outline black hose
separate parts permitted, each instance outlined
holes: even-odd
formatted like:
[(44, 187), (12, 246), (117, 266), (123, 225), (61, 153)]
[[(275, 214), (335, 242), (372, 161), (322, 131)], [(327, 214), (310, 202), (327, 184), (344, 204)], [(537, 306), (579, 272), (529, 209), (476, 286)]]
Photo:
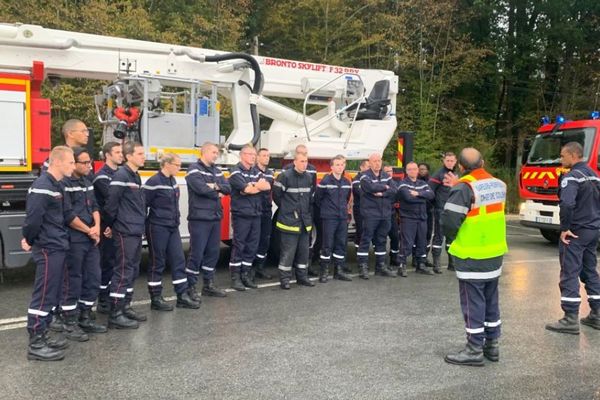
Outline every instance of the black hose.
[[(242, 59), (248, 61), (255, 74), (254, 84), (250, 91), (254, 94), (260, 95), (262, 91), (262, 74), (258, 63), (255, 58), (250, 55), (243, 53), (230, 53), (226, 54), (205, 57), (205, 62), (217, 62), (235, 59)], [(256, 146), (260, 138), (260, 123), (256, 105), (251, 103), (250, 107), (251, 117), (253, 125), (253, 131), (252, 145)], [(229, 144), (228, 149), (233, 150), (240, 150), (245, 145)]]

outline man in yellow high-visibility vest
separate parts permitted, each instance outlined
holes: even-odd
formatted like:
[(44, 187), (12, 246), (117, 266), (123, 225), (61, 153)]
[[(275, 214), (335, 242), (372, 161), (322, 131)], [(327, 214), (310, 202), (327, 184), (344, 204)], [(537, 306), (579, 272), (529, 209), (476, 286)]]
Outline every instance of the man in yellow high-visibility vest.
[(463, 176), (459, 179), (447, 178), (455, 181), (443, 211), (441, 221), (444, 234), (453, 241), (448, 253), (453, 257), (460, 290), (460, 300), (467, 336), (467, 344), (463, 350), (445, 357), (445, 362), (461, 365), (484, 366), (484, 357), (492, 361), (499, 361), (500, 312), (499, 308), (498, 281), (501, 274), (503, 255), (507, 252), (506, 235), (506, 226), (504, 213), (506, 197), (506, 184), (483, 169), (484, 162), (479, 151), (473, 148), (465, 148), (459, 156), (459, 165)]

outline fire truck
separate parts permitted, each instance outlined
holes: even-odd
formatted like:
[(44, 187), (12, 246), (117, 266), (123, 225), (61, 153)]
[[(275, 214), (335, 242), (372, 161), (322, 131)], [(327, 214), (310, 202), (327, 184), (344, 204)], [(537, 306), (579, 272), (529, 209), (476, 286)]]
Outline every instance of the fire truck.
[[(44, 79), (81, 78), (101, 81), (102, 88), (89, 104), (95, 108), (102, 131), (102, 142), (136, 140), (144, 144), (148, 168), (139, 172), (144, 180), (155, 173), (156, 163), (164, 152), (174, 152), (180, 155), (185, 165), (198, 159), (201, 145), (208, 141), (220, 144), (222, 149), (217, 163), (225, 169), (237, 163), (239, 150), (246, 143), (269, 148), (273, 166), (279, 167), (292, 157), (292, 152), (298, 144), (306, 145), (312, 162), (322, 171), (328, 170), (327, 161), (338, 153), (350, 160), (364, 159), (374, 152), (382, 152), (393, 136), (397, 125), (395, 113), (399, 78), (391, 71), (353, 68), (167, 44), (50, 29), (35, 25), (15, 24), (0, 24), (0, 115), (3, 122), (0, 128), (0, 230), (1, 248), (0, 269), (21, 266), (28, 262), (30, 255), (19, 248), (27, 189), (50, 151), (51, 105), (49, 100), (42, 98), (40, 88)], [(230, 105), (234, 128), (227, 137), (221, 135), (220, 121), (223, 98)], [(183, 221), (187, 216), (187, 192), (183, 172), (177, 179), (182, 188), (180, 203)], [(223, 240), (231, 238), (229, 215), (229, 197), (224, 197)], [(399, 153), (405, 158), (411, 154), (402, 136), (399, 140)], [(186, 224), (181, 224), (182, 237), (189, 237)]]
[(526, 142), (522, 166), (519, 177), (519, 183), (520, 197), (524, 200), (520, 207), (520, 221), (522, 225), (539, 229), (543, 237), (554, 243), (558, 242), (560, 222), (559, 217), (558, 196), (559, 176), (567, 170), (562, 168), (560, 160), (560, 151), (563, 145), (569, 142), (578, 142), (584, 147), (584, 161), (593, 169), (598, 172), (600, 167), (600, 114), (597, 110), (590, 114), (590, 118), (585, 120), (570, 121), (561, 115), (557, 116), (555, 123), (551, 123), (548, 117), (542, 117), (542, 124), (533, 140)]

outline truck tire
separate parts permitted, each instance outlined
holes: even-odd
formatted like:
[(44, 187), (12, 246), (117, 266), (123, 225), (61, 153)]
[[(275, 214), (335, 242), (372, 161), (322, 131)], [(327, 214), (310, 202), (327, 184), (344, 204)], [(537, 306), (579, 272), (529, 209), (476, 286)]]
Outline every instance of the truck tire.
[(560, 235), (559, 231), (552, 230), (546, 229), (540, 229), (540, 232), (543, 237), (551, 243), (556, 244), (557, 244), (559, 239)]

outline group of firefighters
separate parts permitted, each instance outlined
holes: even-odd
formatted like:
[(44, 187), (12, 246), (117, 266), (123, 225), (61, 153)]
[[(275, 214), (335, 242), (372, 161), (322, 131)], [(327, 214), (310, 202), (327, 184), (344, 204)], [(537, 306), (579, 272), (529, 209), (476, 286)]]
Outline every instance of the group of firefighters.
[[(359, 278), (369, 279), (368, 254), (372, 242), (375, 252), (375, 274), (388, 277), (407, 276), (406, 261), (412, 255), (416, 271), (425, 274), (441, 273), (440, 258), (443, 236), (440, 230), (439, 219), (450, 188), (447, 178), (456, 165), (456, 156), (448, 152), (444, 157), (444, 167), (429, 179), (427, 165), (407, 164), (405, 178), (397, 183), (377, 153), (361, 163), (361, 170), (353, 179), (346, 174), (346, 160), (341, 154), (330, 161), (331, 171), (317, 184), (317, 171), (308, 161), (307, 147), (297, 146), (292, 163), (286, 165), (277, 178), (269, 166), (269, 150), (246, 145), (240, 151), (240, 162), (230, 170), (228, 179), (215, 164), (220, 152), (216, 144), (206, 143), (202, 146), (200, 159), (188, 167), (185, 178), (188, 191), (188, 224), (190, 235), (189, 258), (185, 259), (180, 233), (179, 188), (176, 177), (182, 165), (178, 154), (168, 153), (161, 155), (159, 171), (142, 184), (138, 171), (146, 162), (142, 144), (109, 142), (103, 146), (104, 165), (96, 174), (92, 173), (92, 156), (86, 147), (90, 132), (81, 120), (68, 120), (63, 127), (65, 146), (56, 146), (28, 193), (22, 247), (31, 252), (37, 267), (33, 295), (28, 311), (29, 359), (56, 360), (63, 358), (67, 340), (88, 341), (90, 333), (106, 333), (107, 327), (96, 322), (92, 308), (97, 301), (97, 312), (108, 314), (108, 327), (125, 329), (138, 327), (148, 317), (131, 307), (135, 279), (139, 273), (143, 236), (147, 240), (149, 252), (147, 282), (153, 310), (170, 311), (174, 308), (162, 296), (162, 275), (169, 264), (178, 307), (198, 309), (202, 299), (196, 286), (202, 274), (201, 295), (225, 298), (226, 292), (214, 285), (214, 275), (219, 256), (223, 212), (221, 198), (230, 194), (233, 235), (230, 263), (231, 287), (239, 291), (257, 287), (255, 278), (272, 279), (264, 267), (271, 239), (272, 202), (278, 206), (275, 224), (279, 234), (280, 256), (278, 266), (281, 289), (289, 289), (293, 271), (298, 285), (315, 286), (309, 278), (311, 237), (319, 226), (320, 242), (318, 281), (327, 283), (332, 262), (334, 279), (352, 281), (346, 261), (348, 225), (353, 213), (357, 228), (356, 239)], [(433, 265), (426, 260), (433, 227)], [(385, 265), (388, 234), (391, 239), (390, 266)], [(65, 335), (48, 335), (48, 329)]]

